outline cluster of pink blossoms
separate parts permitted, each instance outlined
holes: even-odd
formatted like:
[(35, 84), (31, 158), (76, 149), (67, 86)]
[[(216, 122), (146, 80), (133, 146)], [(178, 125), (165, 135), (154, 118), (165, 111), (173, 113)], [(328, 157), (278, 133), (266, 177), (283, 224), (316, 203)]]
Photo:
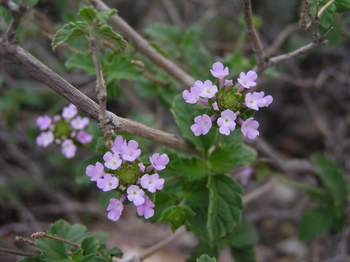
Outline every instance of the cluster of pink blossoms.
[(75, 156), (78, 146), (84, 144), (89, 144), (92, 140), (92, 135), (85, 130), (89, 123), (89, 118), (79, 116), (77, 108), (72, 104), (71, 104), (66, 107), (64, 107), (61, 115), (56, 115), (52, 117), (46, 115), (38, 117), (36, 121), (37, 126), (40, 130), (40, 134), (37, 136), (36, 141), (37, 145), (41, 147), (46, 147), (53, 143), (60, 144), (62, 153), (66, 158), (72, 158)]
[(157, 172), (164, 170), (169, 162), (169, 157), (165, 154), (155, 153), (149, 157), (149, 163), (142, 163), (139, 159), (141, 152), (137, 142), (133, 140), (128, 141), (119, 135), (115, 139), (110, 151), (106, 152), (103, 157), (103, 163), (97, 162), (93, 165), (88, 165), (86, 169), (86, 174), (92, 181), (96, 182), (97, 187), (104, 192), (116, 190), (122, 194), (119, 199), (114, 198), (110, 199), (107, 209), (107, 218), (113, 221), (118, 221), (124, 209), (124, 202), (128, 201), (136, 207), (138, 215), (148, 219), (154, 215), (154, 204), (151, 200), (148, 194), (158, 191), (163, 189), (165, 180)]
[(219, 133), (223, 135), (228, 135), (235, 130), (237, 124), (240, 125), (242, 134), (249, 139), (255, 139), (259, 134), (258, 128), (259, 124), (253, 117), (254, 111), (258, 111), (261, 107), (267, 107), (272, 103), (273, 99), (270, 95), (265, 96), (264, 92), (248, 92), (251, 87), (256, 87), (257, 75), (256, 71), (241, 72), (234, 86), (233, 80), (224, 79), (229, 75), (229, 69), (219, 62), (217, 62), (212, 65), (210, 72), (218, 81), (217, 85), (210, 80), (202, 81), (197, 80), (192, 87), (188, 90), (183, 91), (182, 95), (185, 101), (190, 104), (199, 104), (209, 106), (209, 113), (194, 117), (194, 124), (190, 127), (195, 136), (206, 135), (215, 123), (219, 129)]

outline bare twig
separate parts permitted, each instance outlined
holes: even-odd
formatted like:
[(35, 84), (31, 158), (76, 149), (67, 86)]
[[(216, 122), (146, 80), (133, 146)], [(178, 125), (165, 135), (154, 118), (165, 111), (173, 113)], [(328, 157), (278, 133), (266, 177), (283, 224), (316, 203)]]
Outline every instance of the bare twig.
[[(69, 101), (77, 106), (79, 110), (86, 113), (95, 119), (98, 119), (99, 111), (99, 106), (92, 100), (73, 86), (60, 76), (19, 46), (5, 43), (0, 43), (0, 59), (8, 59), (17, 64), (22, 65), (33, 78), (45, 84), (59, 94), (64, 97)], [(158, 143), (163, 144), (178, 150), (194, 154), (196, 154), (196, 151), (184, 141), (178, 137), (174, 135), (160, 130), (154, 129), (140, 123), (120, 117), (108, 111), (107, 112), (108, 121), (114, 130), (123, 131), (146, 138)]]
[(0, 247), (0, 252), (14, 255), (27, 257), (31, 257), (36, 255), (35, 253), (31, 253), (18, 250), (11, 249), (7, 248)]
[(22, 242), (31, 246), (35, 246), (36, 248), (35, 242), (32, 240), (28, 238), (21, 236), (16, 236), (15, 239), (16, 242)]
[(76, 243), (58, 236), (49, 234), (45, 232), (36, 232), (32, 234), (31, 233), (31, 238), (36, 239), (44, 238), (48, 238), (54, 240), (67, 244), (68, 244), (76, 248), (80, 248), (80, 244)]
[(287, 26), (277, 35), (277, 36), (275, 40), (266, 50), (266, 55), (271, 55), (278, 51), (278, 50), (288, 37), (298, 29), (298, 25), (296, 24), (291, 24)]
[[(194, 80), (193, 78), (174, 63), (160, 54), (154, 49), (150, 46), (146, 39), (145, 39), (139, 34), (131, 27), (118, 15), (111, 16), (111, 24), (125, 36), (135, 47), (138, 50), (151, 60), (154, 63), (165, 70), (172, 76), (180, 82), (185, 85), (184, 88), (187, 88), (193, 84)], [(97, 9), (101, 11), (105, 11), (109, 9), (109, 8), (103, 1), (99, 0), (90, 0), (91, 3), (95, 5)]]
[(253, 22), (252, 6), (251, 1), (252, 0), (242, 0), (244, 17), (248, 32), (249, 36), (253, 46), (253, 50), (255, 54), (257, 62), (257, 67), (259, 72), (265, 68), (266, 66), (266, 61), (267, 63), (266, 57), (261, 40)]

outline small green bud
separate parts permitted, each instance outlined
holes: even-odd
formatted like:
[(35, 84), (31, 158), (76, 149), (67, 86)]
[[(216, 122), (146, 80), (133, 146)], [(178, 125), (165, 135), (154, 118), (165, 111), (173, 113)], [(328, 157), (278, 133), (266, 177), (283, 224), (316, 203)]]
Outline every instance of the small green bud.
[(120, 169), (116, 171), (117, 176), (118, 174), (119, 180), (121, 185), (125, 185), (125, 186), (136, 183), (139, 177), (139, 169), (137, 164), (135, 163), (133, 164), (123, 164), (123, 165)]
[(243, 101), (243, 95), (239, 93), (234, 89), (226, 90), (225, 88), (221, 88), (218, 93), (217, 98), (218, 96), (218, 104), (221, 110), (229, 109), (235, 112), (239, 111), (242, 109)]
[(56, 122), (54, 128), (53, 132), (54, 132), (56, 138), (65, 138), (69, 137), (72, 131), (71, 126), (70, 128), (70, 124), (63, 120), (59, 120), (61, 121)]

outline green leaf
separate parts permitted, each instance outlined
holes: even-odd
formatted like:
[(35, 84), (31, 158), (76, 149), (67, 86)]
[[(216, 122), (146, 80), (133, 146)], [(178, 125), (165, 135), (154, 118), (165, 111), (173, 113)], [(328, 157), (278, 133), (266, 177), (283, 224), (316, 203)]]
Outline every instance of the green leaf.
[[(209, 160), (212, 172), (217, 173), (225, 173), (230, 171), (234, 168), (242, 166), (247, 166), (251, 164), (256, 160), (256, 151), (252, 148), (244, 144), (237, 130), (229, 137), (232, 137), (232, 141), (236, 142), (231, 143), (225, 139), (223, 146), (217, 149), (210, 155)], [(240, 138), (234, 138), (235, 136)]]
[(201, 110), (196, 110), (194, 106), (185, 103), (181, 95), (177, 95), (174, 99), (171, 111), (175, 119), (175, 121), (183, 137), (187, 140), (193, 143), (198, 150), (205, 152), (209, 147), (213, 145), (215, 138), (215, 130), (213, 127), (207, 135), (198, 137), (194, 136), (191, 130), (191, 126), (193, 122), (194, 117), (202, 113)]
[(254, 246), (245, 246), (241, 248), (231, 248), (231, 252), (234, 258), (234, 261), (237, 262), (254, 262), (256, 261), (255, 254)]
[(54, 49), (63, 44), (66, 43), (72, 39), (72, 38), (84, 35), (85, 30), (87, 26), (86, 22), (78, 21), (76, 22), (70, 22), (64, 25), (58, 29), (53, 38), (52, 43), (52, 48)]
[(215, 262), (218, 261), (214, 258), (207, 256), (209, 255), (204, 254), (200, 256), (196, 261), (197, 262)]
[(136, 80), (140, 79), (143, 75), (142, 71), (136, 66), (129, 61), (131, 61), (131, 57), (127, 57), (120, 54), (114, 54), (110, 61), (106, 61), (103, 65), (103, 70), (106, 76), (106, 80), (108, 83), (113, 82), (120, 80)]
[(204, 160), (196, 158), (183, 158), (177, 157), (176, 159), (172, 158), (169, 167), (167, 168), (167, 172), (169, 172), (175, 175), (177, 175), (181, 176), (185, 179), (190, 181), (202, 179), (207, 175), (206, 165)]
[(242, 190), (238, 183), (231, 178), (227, 176), (223, 175), (218, 175), (214, 176), (209, 176), (208, 184), (209, 192), (209, 202), (208, 213), (207, 228), (211, 242), (221, 238), (225, 237), (232, 232), (239, 221), (241, 213), (242, 205), (242, 200), (241, 198)]
[(169, 223), (170, 224), (173, 231), (174, 231), (178, 228), (186, 223), (187, 219), (194, 216), (195, 214), (190, 207), (182, 205), (180, 206), (181, 205), (177, 206), (171, 206), (164, 210), (162, 213), (160, 217), (160, 221), (165, 223)]
[(250, 223), (251, 222), (244, 221), (236, 226), (231, 234), (229, 238), (230, 244), (231, 246), (236, 248), (240, 248), (244, 246), (249, 246), (255, 244), (257, 240), (257, 233), (254, 224)]
[(314, 239), (316, 237), (326, 233), (329, 231), (332, 225), (333, 220), (333, 216), (331, 212), (330, 213), (328, 209), (324, 209), (318, 208), (319, 209), (314, 209), (306, 211), (303, 215), (299, 224), (299, 238), (302, 240), (306, 241)]
[(105, 24), (98, 27), (97, 30), (98, 35), (107, 41), (112, 43), (114, 46), (114, 50), (121, 51), (125, 50), (127, 46), (127, 43), (125, 39), (118, 33), (113, 30), (112, 27), (106, 24)]
[(83, 20), (88, 21), (86, 22), (92, 23), (97, 16), (98, 14), (98, 12), (94, 7), (90, 6), (85, 6), (81, 8), (80, 7), (79, 13), (79, 17)]
[(97, 252), (99, 248), (100, 245), (98, 241), (95, 237), (90, 236), (90, 237), (85, 238), (82, 242), (81, 247), (83, 250), (83, 254), (86, 255), (92, 254)]
[(317, 169), (317, 174), (320, 178), (324, 187), (333, 198), (335, 203), (336, 208), (342, 209), (343, 205), (346, 200), (348, 192), (347, 191), (346, 182), (341, 170), (336, 163), (332, 161), (321, 155), (315, 155), (312, 159)]
[(87, 53), (75, 53), (69, 57), (65, 64), (66, 68), (70, 70), (75, 69), (83, 70), (83, 71), (89, 75), (93, 75), (95, 74), (95, 70), (94, 63), (93, 63), (91, 55)]
[(217, 247), (213, 247), (209, 245), (207, 240), (203, 240), (205, 241), (200, 241), (194, 249), (192, 249), (191, 255), (187, 260), (187, 262), (195, 262), (199, 256), (200, 257), (203, 254), (209, 255), (210, 257), (214, 257), (214, 258), (218, 257), (218, 251)]
[(345, 12), (350, 11), (350, 0), (336, 0), (335, 3), (337, 11), (338, 12)]

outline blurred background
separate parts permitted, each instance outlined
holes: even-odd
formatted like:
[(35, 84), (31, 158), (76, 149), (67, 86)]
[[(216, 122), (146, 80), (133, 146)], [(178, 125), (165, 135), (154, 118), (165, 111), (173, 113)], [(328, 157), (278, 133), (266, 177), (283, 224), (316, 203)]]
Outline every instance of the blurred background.
[[(21, 68), (1, 60), (0, 71), (0, 245), (22, 246), (14, 241), (15, 236), (26, 236), (35, 231), (45, 230), (48, 225), (59, 218), (86, 224), (91, 231), (109, 231), (109, 246), (117, 245), (124, 250), (134, 251), (153, 244), (171, 233), (169, 226), (147, 223), (136, 217), (133, 210), (128, 210), (119, 223), (112, 223), (106, 219), (104, 211), (108, 195), (101, 194), (84, 176), (86, 164), (92, 162), (101, 142), (98, 138), (87, 148), (83, 149), (74, 160), (68, 160), (63, 157), (58, 147), (52, 146), (44, 150), (36, 146), (35, 139), (38, 132), (35, 126), (35, 120), (40, 114), (56, 114), (68, 103), (48, 88), (33, 80)], [(324, 153), (337, 162), (348, 180), (350, 168), (350, 13), (337, 14), (332, 24), (332, 29), (327, 36), (328, 43), (302, 56), (268, 69), (259, 79), (259, 89), (275, 97), (272, 106), (257, 115), (261, 123), (260, 133), (265, 145), (279, 157), (290, 159), (308, 159), (315, 153)], [(237, 0), (108, 0), (106, 4), (118, 10), (118, 14), (149, 41), (157, 50), (174, 61), (196, 79), (206, 79), (212, 63), (219, 60), (224, 62), (235, 76), (241, 71), (254, 68), (255, 62), (242, 13), (241, 2)], [(299, 188), (284, 183), (276, 182), (267, 193), (247, 206), (244, 212), (247, 219), (256, 225), (258, 237), (256, 251), (258, 261), (349, 261), (349, 228), (340, 234), (323, 236), (312, 241), (299, 241), (297, 225), (304, 209), (313, 205)], [(131, 47), (127, 53), (105, 65), (105, 69), (108, 73), (108, 109), (118, 115), (127, 117), (157, 128), (177, 133), (175, 123), (169, 111), (173, 97), (180, 92), (180, 85)], [(52, 52), (51, 39), (58, 26), (73, 18), (83, 1), (53, 0), (41, 0), (25, 16), (19, 29), (18, 40), (23, 47), (86, 94), (95, 99), (94, 87), (95, 81), (93, 66), (82, 57), (72, 55), (71, 51), (63, 46)], [(301, 1), (279, 0), (253, 1), (254, 20), (269, 55), (275, 55), (293, 50), (311, 41), (311, 34), (299, 28)], [(146, 261), (185, 261), (196, 244), (194, 237), (187, 233)], [(270, 164), (271, 156), (262, 154), (260, 160), (262, 164), (244, 186), (247, 191), (254, 188), (271, 173), (279, 175), (284, 172)], [(301, 183), (318, 183), (315, 177), (307, 173), (285, 173)], [(9, 16), (4, 10), (0, 8), (0, 32), (4, 32)], [(148, 141), (137, 138), (145, 149), (153, 150), (155, 146)], [(220, 256), (220, 262), (233, 261), (225, 250)], [(102, 137), (95, 122), (89, 129), (98, 137)], [(16, 261), (15, 257), (2, 255), (0, 261)], [(131, 60), (141, 60), (145, 65), (143, 70)]]

